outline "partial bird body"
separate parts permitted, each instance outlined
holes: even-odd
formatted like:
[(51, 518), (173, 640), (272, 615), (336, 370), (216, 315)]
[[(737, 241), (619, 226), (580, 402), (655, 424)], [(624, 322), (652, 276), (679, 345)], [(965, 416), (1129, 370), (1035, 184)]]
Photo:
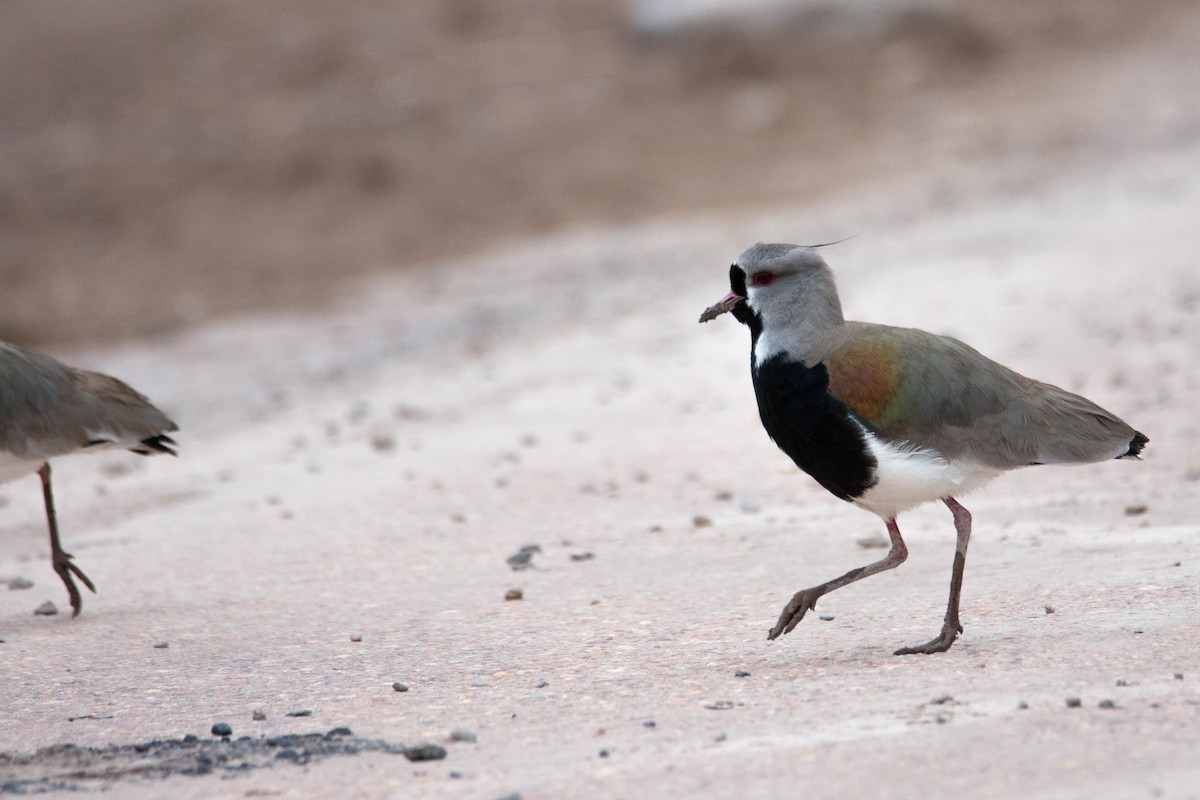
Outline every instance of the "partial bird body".
[[(762, 243), (745, 251), (730, 269), (731, 292), (701, 315), (702, 323), (729, 311), (751, 330), (752, 374), (761, 420), (768, 434), (795, 463), (835, 495), (875, 513), (886, 521), (893, 546), (886, 559), (796, 595), (771, 633), (771, 639), (792, 629), (822, 594), (881, 570), (898, 566), (908, 554), (894, 519), (899, 513), (929, 501), (942, 500), (952, 510), (960, 539), (952, 585), (958, 587), (970, 529), (970, 515), (954, 498), (973, 491), (1007, 470), (1040, 464), (1080, 464), (1139, 455), (1148, 438), (1084, 397), (1024, 376), (989, 359), (956, 339), (919, 330), (844, 320), (831, 271), (814, 248)], [(952, 589), (944, 632), (930, 644), (897, 652), (934, 652), (947, 649), (958, 634), (958, 589)]]
[(118, 379), (99, 373), (69, 367), (46, 355), (0, 341), (0, 484), (37, 472), (41, 478), (51, 540), (52, 562), (68, 591), (75, 616), (83, 603), (71, 576), (79, 577), (94, 593), (94, 586), (60, 546), (51, 485), (49, 459), (62, 455), (115, 448), (126, 449), (141, 455), (175, 454), (169, 433), (178, 427), (148, 399)]

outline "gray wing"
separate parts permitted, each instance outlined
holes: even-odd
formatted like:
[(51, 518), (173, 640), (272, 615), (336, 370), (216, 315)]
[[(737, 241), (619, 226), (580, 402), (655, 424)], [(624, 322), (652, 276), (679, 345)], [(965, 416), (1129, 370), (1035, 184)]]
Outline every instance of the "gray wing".
[(40, 460), (92, 448), (120, 446), (142, 453), (171, 452), (168, 446), (173, 443), (166, 434), (177, 429), (176, 425), (142, 395), (121, 381), (103, 374), (70, 368), (45, 355), (0, 342), (0, 448), (17, 457)]
[(849, 322), (843, 335), (825, 353), (833, 393), (849, 405), (877, 434), (888, 440), (935, 449), (947, 457), (968, 459), (986, 466), (1006, 469), (1035, 464), (1087, 463), (1136, 454), (1146, 438), (1111, 413), (1079, 395), (1024, 376), (989, 359), (959, 340), (918, 330)]

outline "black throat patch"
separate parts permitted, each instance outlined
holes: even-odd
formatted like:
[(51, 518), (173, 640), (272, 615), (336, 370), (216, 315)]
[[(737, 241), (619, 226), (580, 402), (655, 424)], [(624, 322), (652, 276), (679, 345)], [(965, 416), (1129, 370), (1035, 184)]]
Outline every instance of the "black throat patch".
[(877, 482), (878, 462), (868, 448), (863, 429), (849, 408), (829, 392), (829, 372), (823, 363), (810, 368), (779, 353), (751, 370), (761, 421), (769, 436), (799, 467), (837, 497), (849, 501), (860, 497)]
[[(731, 310), (732, 315), (740, 322), (750, 327), (752, 339), (752, 350), (762, 331), (762, 323), (758, 315), (750, 309), (747, 301), (743, 300), (735, 305)], [(735, 264), (730, 266), (730, 287), (732, 292), (744, 298), (748, 296), (745, 272)]]

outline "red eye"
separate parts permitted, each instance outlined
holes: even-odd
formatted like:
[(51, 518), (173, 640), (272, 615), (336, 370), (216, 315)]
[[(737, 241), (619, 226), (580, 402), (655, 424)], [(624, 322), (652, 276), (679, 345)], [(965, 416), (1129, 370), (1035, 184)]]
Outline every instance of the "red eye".
[(766, 286), (771, 284), (775, 280), (775, 276), (773, 273), (766, 271), (762, 271), (755, 273), (752, 277), (752, 282), (757, 286)]

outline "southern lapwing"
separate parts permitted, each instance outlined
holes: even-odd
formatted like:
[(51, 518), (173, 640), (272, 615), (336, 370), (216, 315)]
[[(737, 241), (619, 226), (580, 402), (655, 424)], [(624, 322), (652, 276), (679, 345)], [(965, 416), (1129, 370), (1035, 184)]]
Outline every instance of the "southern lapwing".
[(49, 530), (52, 566), (66, 586), (75, 617), (81, 612), (82, 598), (72, 576), (78, 577), (94, 594), (95, 586), (61, 547), (53, 498), (49, 459), (59, 456), (121, 447), (141, 455), (176, 454), (172, 447), (176, 444), (167, 434), (178, 427), (143, 396), (124, 383), (108, 375), (69, 367), (48, 356), (0, 341), (0, 484), (36, 472), (40, 476)]
[(767, 636), (770, 640), (791, 631), (824, 594), (903, 563), (908, 553), (896, 522), (897, 514), (930, 501), (941, 500), (952, 513), (958, 536), (947, 609), (941, 633), (927, 643), (897, 650), (896, 655), (946, 652), (960, 634), (959, 600), (971, 524), (971, 514), (955, 499), (1011, 469), (1041, 464), (1080, 464), (1137, 457), (1149, 439), (1112, 414), (1080, 396), (1018, 374), (955, 339), (919, 330), (845, 320), (832, 274), (815, 247), (759, 243), (743, 252), (729, 270), (731, 292), (701, 314), (700, 323), (729, 312), (751, 332), (751, 370), (760, 418), (769, 436), (798, 466), (836, 496), (878, 514), (886, 523), (892, 547), (884, 558), (794, 595)]

